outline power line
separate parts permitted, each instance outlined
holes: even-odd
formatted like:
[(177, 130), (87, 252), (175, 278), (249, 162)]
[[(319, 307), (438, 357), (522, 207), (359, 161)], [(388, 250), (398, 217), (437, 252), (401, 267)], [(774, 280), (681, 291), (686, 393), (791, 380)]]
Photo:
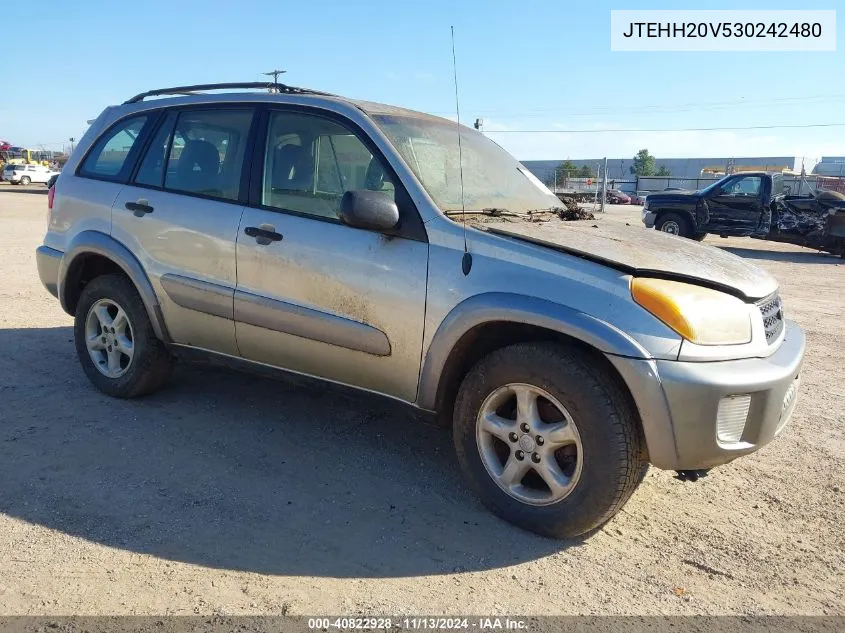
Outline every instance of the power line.
[(730, 109), (736, 107), (770, 107), (774, 105), (796, 105), (802, 103), (823, 100), (838, 100), (845, 99), (845, 93), (821, 95), (808, 95), (793, 97), (783, 97), (770, 99), (711, 101), (704, 101), (674, 104), (633, 105), (601, 104), (590, 107), (589, 111), (567, 112), (566, 108), (554, 107), (525, 108), (518, 113), (505, 113), (501, 111), (489, 110), (476, 110), (477, 113), (495, 117), (507, 117), (538, 116), (542, 113), (556, 114), (571, 116), (587, 116), (599, 113), (638, 113), (688, 111), (695, 111), (723, 109)]
[(486, 134), (503, 133), (520, 133), (524, 134), (535, 133), (603, 133), (638, 132), (676, 132), (699, 131), (717, 131), (771, 129), (781, 129), (839, 127), (845, 126), (845, 123), (819, 123), (821, 124), (777, 125), (745, 126), (733, 127), (713, 127), (691, 128), (659, 129), (635, 128), (591, 129), (546, 129), (524, 130), (485, 130)]
[(517, 119), (561, 117), (586, 117), (632, 115), (646, 115), (669, 113), (684, 113), (691, 112), (696, 113), (718, 111), (739, 111), (745, 108), (792, 108), (802, 105), (815, 105), (819, 103), (840, 103), (845, 97), (837, 99), (827, 99), (823, 101), (812, 102), (764, 103), (741, 103), (733, 105), (689, 106), (666, 107), (662, 106), (620, 107), (616, 110), (612, 109), (575, 112), (568, 112), (564, 110), (534, 111), (529, 110), (523, 113), (494, 113), (475, 110), (477, 114), (496, 119)]

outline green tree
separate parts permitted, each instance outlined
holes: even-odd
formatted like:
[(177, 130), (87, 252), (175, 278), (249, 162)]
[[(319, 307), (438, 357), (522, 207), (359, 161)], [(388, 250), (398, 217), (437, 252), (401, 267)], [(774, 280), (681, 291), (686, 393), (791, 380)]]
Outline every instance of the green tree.
[(633, 164), (630, 168), (630, 173), (640, 176), (650, 176), (654, 174), (655, 170), (655, 158), (649, 153), (647, 149), (641, 149), (633, 159)]
[(671, 172), (670, 171), (665, 165), (661, 165), (657, 170), (654, 175), (656, 176), (660, 176), (667, 177), (671, 176)]
[(568, 184), (568, 179), (577, 176), (578, 167), (569, 160), (566, 160), (557, 167), (555, 171), (555, 180), (553, 184), (562, 187), (566, 187)]
[(583, 165), (577, 172), (578, 177), (583, 178), (595, 178), (596, 176), (594, 169), (587, 165)]

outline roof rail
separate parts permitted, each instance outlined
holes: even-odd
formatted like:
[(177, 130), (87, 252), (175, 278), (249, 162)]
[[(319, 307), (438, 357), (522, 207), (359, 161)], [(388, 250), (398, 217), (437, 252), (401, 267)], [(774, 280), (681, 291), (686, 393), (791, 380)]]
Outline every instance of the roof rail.
[(136, 95), (125, 102), (126, 105), (143, 101), (146, 97), (165, 95), (189, 95), (202, 91), (236, 89), (247, 89), (266, 90), (272, 93), (295, 94), (310, 94), (328, 96), (335, 96), (327, 93), (272, 82), (236, 82), (232, 83), (204, 84), (188, 86), (183, 86), (152, 90)]

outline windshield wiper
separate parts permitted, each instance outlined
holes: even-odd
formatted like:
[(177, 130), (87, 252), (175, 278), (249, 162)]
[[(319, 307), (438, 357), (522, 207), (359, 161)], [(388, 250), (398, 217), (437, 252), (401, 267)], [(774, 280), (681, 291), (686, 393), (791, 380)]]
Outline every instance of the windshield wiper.
[(444, 212), (448, 216), (458, 216), (464, 213), (471, 215), (483, 215), (493, 217), (505, 217), (526, 218), (526, 215), (514, 212), (504, 208), (490, 207), (492, 208), (474, 209), (467, 209), (465, 212), (460, 210), (451, 210)]
[(449, 210), (444, 213), (447, 215), (459, 215), (463, 213), (481, 215), (497, 216), (506, 215), (517, 215), (504, 208), (485, 208), (481, 209), (466, 209), (465, 211), (461, 210)]
[(492, 208), (485, 208), (481, 210), (483, 214), (495, 217), (506, 215), (515, 216), (519, 217), (520, 214), (514, 213), (507, 209), (503, 208), (498, 208), (494, 207)]

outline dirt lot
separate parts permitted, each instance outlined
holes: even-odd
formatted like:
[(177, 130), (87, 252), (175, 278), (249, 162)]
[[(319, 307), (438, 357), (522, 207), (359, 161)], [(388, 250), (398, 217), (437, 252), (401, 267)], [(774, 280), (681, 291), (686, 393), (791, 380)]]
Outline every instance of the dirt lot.
[[(0, 518), (0, 614), (446, 614), (845, 614), (845, 438), (845, 358), (845, 269), (841, 260), (804, 249), (743, 239), (706, 240), (755, 261), (779, 278), (789, 315), (807, 329), (809, 342), (801, 396), (793, 422), (769, 448), (718, 470), (696, 484), (682, 483), (653, 468), (620, 516), (586, 541), (556, 542), (522, 532), (488, 514), (463, 486), (446, 432), (417, 423), (405, 410), (372, 398), (358, 399), (220, 369), (181, 365), (170, 387), (153, 397), (131, 402), (110, 399), (95, 391), (79, 369), (72, 344), (71, 320), (38, 282), (33, 253), (45, 229), (46, 199), (40, 186), (25, 191), (0, 184)], [(613, 208), (596, 222), (639, 222), (639, 207)]]

